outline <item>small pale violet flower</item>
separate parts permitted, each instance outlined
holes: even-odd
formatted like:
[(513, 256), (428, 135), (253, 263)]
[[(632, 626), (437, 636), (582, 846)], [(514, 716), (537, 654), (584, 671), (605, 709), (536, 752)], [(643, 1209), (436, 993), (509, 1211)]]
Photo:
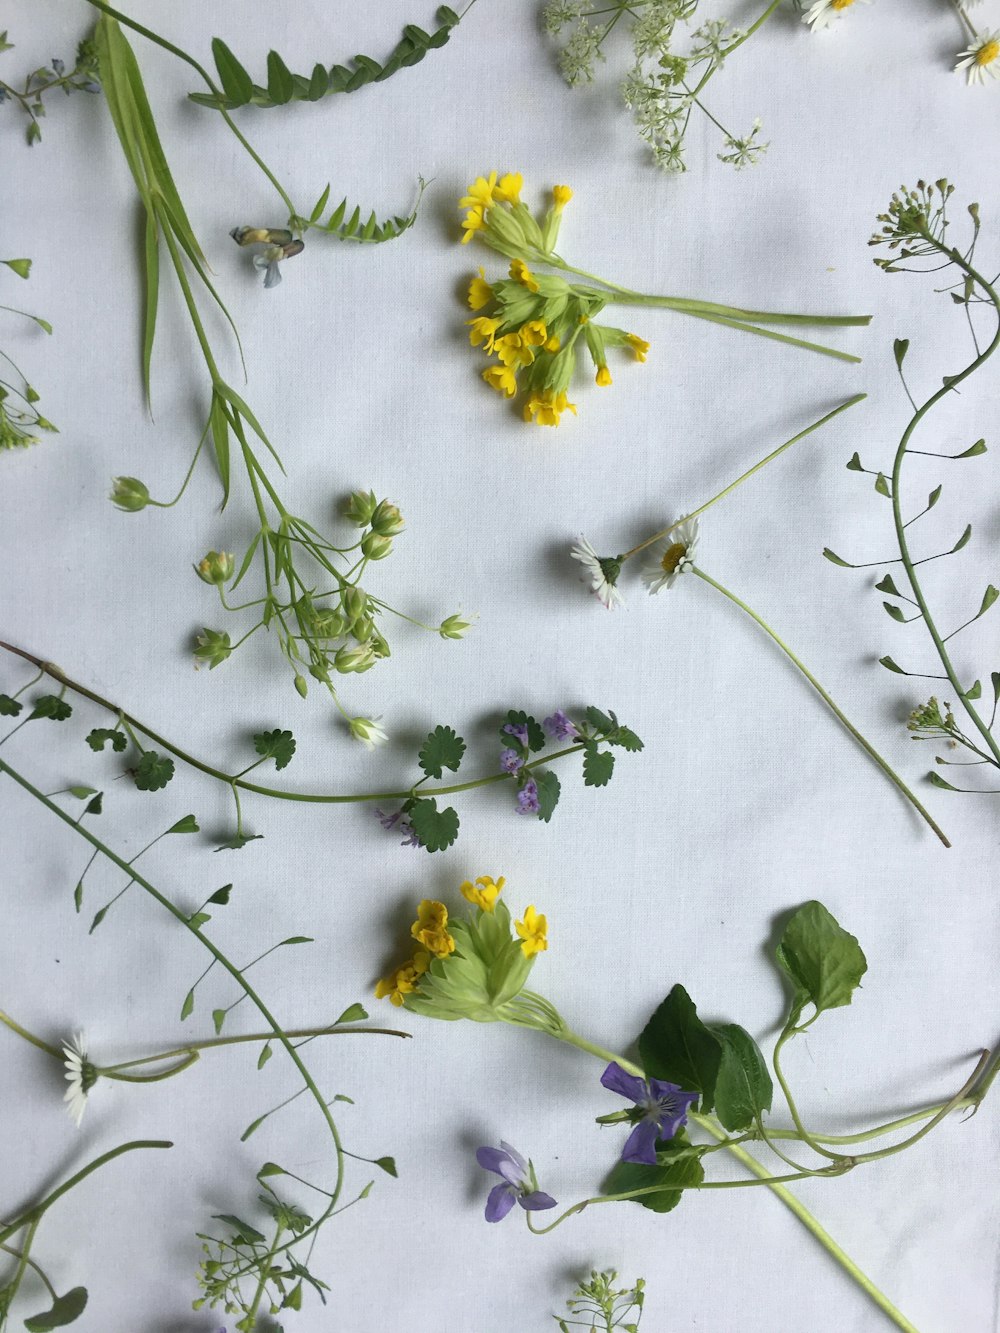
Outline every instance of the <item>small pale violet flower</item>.
[(533, 779), (529, 779), (520, 789), (517, 794), (518, 808), (518, 813), (527, 814), (538, 814), (540, 807), (537, 784)]
[(549, 1195), (539, 1190), (532, 1165), (511, 1146), (501, 1140), (501, 1148), (481, 1147), (476, 1152), (477, 1161), (482, 1168), (500, 1176), (502, 1180), (490, 1190), (485, 1209), (486, 1220), (491, 1223), (499, 1222), (508, 1214), (516, 1201), (526, 1211), (546, 1210), (556, 1206), (556, 1201)]
[(51, 62), (51, 66), (54, 72), (60, 77), (64, 75), (65, 71), (65, 64), (60, 58), (53, 58)]
[(524, 764), (524, 760), (514, 749), (506, 748), (501, 752), (500, 759), (500, 766), (503, 771), (509, 774), (515, 774)]
[(659, 1139), (670, 1140), (686, 1122), (688, 1110), (698, 1098), (698, 1094), (683, 1091), (679, 1086), (669, 1082), (652, 1079), (646, 1080), (628, 1073), (616, 1063), (610, 1063), (601, 1077), (601, 1085), (635, 1103), (634, 1110), (628, 1114), (635, 1124), (622, 1152), (622, 1161), (656, 1165), (655, 1142)]
[(543, 720), (543, 728), (550, 737), (557, 740), (564, 740), (577, 737), (579, 733), (577, 728), (564, 711), (560, 709), (550, 716)]
[(502, 729), (516, 739), (526, 748), (528, 747), (528, 729), (526, 724), (513, 724), (507, 723)]
[(409, 820), (405, 818), (402, 809), (389, 813), (377, 808), (374, 812), (382, 827), (388, 831), (396, 830), (405, 837), (400, 846), (419, 847), (421, 844)]

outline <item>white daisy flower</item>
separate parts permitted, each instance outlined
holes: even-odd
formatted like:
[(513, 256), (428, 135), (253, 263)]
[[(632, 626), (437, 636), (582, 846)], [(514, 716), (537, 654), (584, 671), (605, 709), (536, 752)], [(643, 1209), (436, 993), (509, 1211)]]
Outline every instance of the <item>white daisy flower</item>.
[(693, 568), (693, 557), (698, 541), (698, 525), (696, 519), (687, 519), (674, 527), (653, 549), (652, 558), (643, 570), (642, 576), (650, 594), (658, 593), (661, 589), (672, 587), (678, 577)]
[(70, 1043), (64, 1043), (63, 1048), (65, 1059), (65, 1077), (69, 1085), (64, 1097), (69, 1112), (78, 1127), (86, 1109), (89, 1092), (98, 1078), (96, 1071), (89, 1060), (83, 1033), (77, 1033)]
[(387, 733), (378, 725), (379, 719), (370, 719), (362, 717), (355, 717), (349, 721), (349, 727), (352, 737), (364, 744), (367, 749), (371, 750), (388, 739)]
[(966, 70), (968, 84), (985, 83), (988, 75), (994, 78), (1000, 77), (1000, 30), (982, 35), (964, 51), (960, 53), (955, 66), (956, 71)]
[[(834, 20), (840, 17), (843, 12), (854, 4), (857, 0), (816, 0), (803, 15), (803, 21), (809, 25), (814, 32), (823, 30), (830, 26)], [(870, 0), (861, 0), (863, 4)]]
[(586, 539), (581, 536), (571, 550), (571, 557), (580, 562), (592, 591), (607, 609), (612, 610), (617, 606), (624, 605), (624, 600), (616, 585), (620, 572), (620, 562), (614, 557), (599, 557), (594, 549)]

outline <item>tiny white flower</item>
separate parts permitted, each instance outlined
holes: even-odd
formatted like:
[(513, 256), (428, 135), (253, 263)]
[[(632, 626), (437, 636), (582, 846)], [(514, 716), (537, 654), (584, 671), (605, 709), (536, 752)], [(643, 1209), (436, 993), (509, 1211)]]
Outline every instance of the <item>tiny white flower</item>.
[(97, 1078), (96, 1072), (89, 1060), (83, 1033), (77, 1033), (70, 1043), (64, 1043), (63, 1048), (65, 1059), (65, 1077), (69, 1085), (64, 1096), (68, 1111), (78, 1127), (86, 1109), (89, 1092)]
[(1000, 77), (1000, 30), (981, 36), (964, 51), (960, 53), (955, 66), (956, 71), (966, 70), (968, 84), (985, 83), (988, 75), (994, 78)]
[(586, 539), (581, 536), (571, 550), (571, 557), (581, 563), (592, 591), (607, 609), (611, 610), (625, 602), (616, 585), (620, 570), (620, 564), (616, 559), (599, 557), (594, 549)]
[(349, 721), (349, 727), (352, 737), (365, 745), (367, 749), (371, 750), (388, 739), (387, 733), (378, 724), (379, 719), (370, 719), (362, 717), (355, 717)]
[[(816, 0), (803, 15), (803, 21), (809, 25), (814, 32), (823, 30), (830, 26), (835, 19), (854, 4), (857, 0)], [(869, 0), (861, 0), (862, 3), (869, 3)]]
[(651, 561), (643, 569), (642, 577), (650, 593), (654, 594), (665, 588), (670, 588), (681, 574), (689, 572), (693, 566), (693, 558), (698, 540), (698, 525), (696, 519), (687, 519), (674, 527), (653, 549)]

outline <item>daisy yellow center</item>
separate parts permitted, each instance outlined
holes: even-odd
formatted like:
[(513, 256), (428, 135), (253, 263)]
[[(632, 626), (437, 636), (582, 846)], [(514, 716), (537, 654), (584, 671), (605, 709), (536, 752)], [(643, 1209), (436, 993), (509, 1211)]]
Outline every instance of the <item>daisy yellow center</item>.
[(832, 8), (838, 11), (843, 10), (851, 6), (854, 2), (854, 0), (833, 0), (832, 4)]
[(675, 572), (686, 554), (687, 546), (683, 543), (672, 543), (665, 552), (661, 560), (661, 565), (664, 572), (669, 575)]
[(974, 63), (981, 68), (990, 65), (1000, 57), (1000, 41), (994, 39), (982, 46), (975, 56)]

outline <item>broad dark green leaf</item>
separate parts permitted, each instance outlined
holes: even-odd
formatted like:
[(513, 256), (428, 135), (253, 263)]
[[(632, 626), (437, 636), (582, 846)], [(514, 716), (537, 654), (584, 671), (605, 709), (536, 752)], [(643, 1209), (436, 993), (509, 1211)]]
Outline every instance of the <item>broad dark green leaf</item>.
[(281, 770), (289, 764), (296, 750), (296, 743), (292, 733), (287, 730), (275, 730), (254, 735), (253, 740), (254, 747), (257, 754), (265, 758), (274, 758), (276, 769)]
[(249, 73), (237, 59), (227, 45), (220, 38), (214, 38), (211, 45), (213, 54), (221, 85), (231, 107), (237, 107), (249, 103), (253, 94), (253, 82)]
[(855, 452), (852, 457), (846, 465), (848, 470), (863, 472), (866, 470), (861, 461), (858, 452)]
[(68, 702), (54, 695), (43, 695), (36, 700), (28, 720), (45, 719), (61, 722), (68, 719), (72, 714), (72, 707)]
[(0, 694), (0, 716), (18, 716), (21, 711), (23, 706), (20, 702), (5, 694)]
[(228, 905), (233, 885), (227, 884), (218, 890), (209, 897), (208, 903), (214, 905)]
[(457, 838), (459, 826), (459, 818), (456, 812), (451, 806), (439, 811), (436, 802), (433, 798), (421, 798), (415, 802), (408, 812), (408, 818), (420, 843), (429, 853), (443, 850), (452, 845)]
[(584, 748), (583, 765), (584, 782), (586, 786), (602, 787), (608, 784), (613, 774), (615, 759), (614, 755), (608, 751), (599, 749), (596, 742), (588, 742)]
[(134, 770), (134, 781), (137, 788), (143, 791), (155, 791), (164, 788), (174, 776), (175, 766), (173, 760), (150, 750), (142, 754)]
[(25, 1329), (30, 1333), (46, 1333), (50, 1330), (67, 1326), (76, 1320), (86, 1308), (88, 1297), (87, 1289), (83, 1287), (76, 1287), (55, 1299), (50, 1309), (46, 1312), (26, 1318), (24, 1322)]
[(897, 368), (901, 370), (904, 360), (910, 344), (909, 339), (900, 339), (898, 338), (894, 340), (894, 355)]
[[(87, 743), (94, 752), (102, 752), (109, 742), (114, 751), (119, 753), (124, 752), (128, 744), (127, 737), (124, 732), (113, 729), (96, 728), (91, 731), (86, 738)], [(4, 711), (0, 706), (0, 712)]]
[(716, 1115), (724, 1127), (731, 1132), (748, 1128), (760, 1116), (771, 1109), (774, 1088), (764, 1058), (754, 1039), (739, 1025), (730, 1024), (714, 1026), (710, 1029), (722, 1044), (722, 1057), (715, 1088)]
[(561, 793), (561, 785), (558, 776), (554, 773), (549, 771), (533, 770), (533, 777), (537, 788), (539, 804), (538, 818), (545, 822), (549, 822), (558, 803)]
[(374, 1160), (373, 1164), (379, 1167), (385, 1172), (394, 1178), (398, 1178), (398, 1174), (394, 1158), (390, 1156), (385, 1156)]
[(464, 741), (451, 727), (438, 726), (428, 736), (418, 754), (419, 766), (426, 776), (440, 779), (443, 775), (443, 770), (458, 771), (467, 747)]
[(653, 1014), (640, 1035), (638, 1042), (642, 1063), (648, 1077), (672, 1082), (685, 1091), (699, 1093), (701, 1111), (710, 1112), (714, 1103), (716, 1084), (722, 1057), (722, 1042), (698, 1017), (696, 1007), (683, 986), (676, 984)]
[(278, 52), (271, 50), (267, 57), (267, 89), (269, 98), (273, 104), (282, 105), (291, 100), (294, 90), (293, 78), (287, 66)]
[(848, 1005), (867, 968), (867, 961), (856, 938), (843, 929), (828, 910), (818, 900), (805, 903), (795, 912), (786, 925), (776, 950), (776, 962), (792, 983), (794, 992), (788, 1025), (796, 1026), (806, 1004), (813, 1004), (817, 1014), (829, 1009)]
[(656, 1166), (635, 1163), (619, 1162), (605, 1180), (602, 1192), (607, 1195), (628, 1193), (635, 1190), (656, 1187), (656, 1192), (638, 1197), (633, 1201), (656, 1213), (668, 1213), (680, 1203), (684, 1188), (700, 1185), (704, 1178), (704, 1170), (698, 1156), (681, 1156), (671, 1163), (672, 1149), (683, 1151), (691, 1146), (681, 1130), (670, 1143), (657, 1142), (658, 1162)]

